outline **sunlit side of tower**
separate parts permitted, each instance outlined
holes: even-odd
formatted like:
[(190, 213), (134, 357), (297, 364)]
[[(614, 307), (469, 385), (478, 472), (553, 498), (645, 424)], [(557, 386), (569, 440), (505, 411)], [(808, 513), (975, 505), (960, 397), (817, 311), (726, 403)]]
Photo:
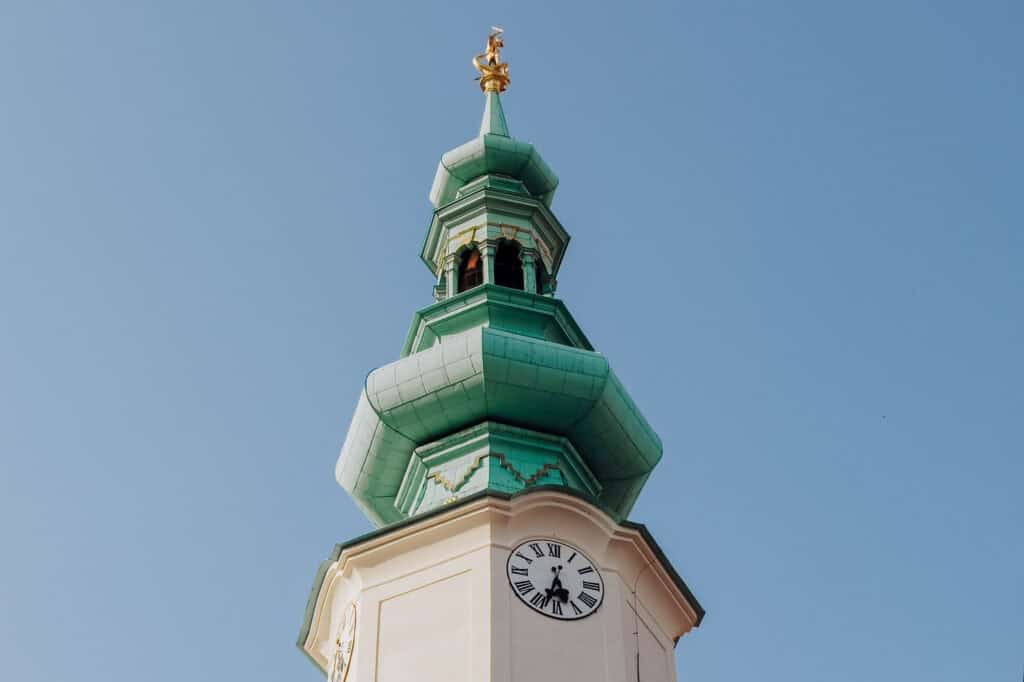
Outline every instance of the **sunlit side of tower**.
[(338, 545), (317, 573), (297, 644), (332, 682), (601, 680), (675, 681), (674, 649), (680, 637), (700, 623), (704, 611), (644, 527), (626, 518), (662, 452), (662, 444), (604, 358), (596, 352), (563, 303), (553, 296), (569, 236), (550, 208), (559, 181), (534, 147), (510, 136), (500, 96), (510, 83), (508, 64), (501, 61), (502, 35), (498, 28), (489, 37), (487, 51), (473, 59), (486, 102), (479, 136), (443, 155), (429, 196), (435, 208), (420, 256), (435, 277), (434, 304), (416, 313), (399, 360), (368, 374), (336, 467), (336, 477), (378, 530)]

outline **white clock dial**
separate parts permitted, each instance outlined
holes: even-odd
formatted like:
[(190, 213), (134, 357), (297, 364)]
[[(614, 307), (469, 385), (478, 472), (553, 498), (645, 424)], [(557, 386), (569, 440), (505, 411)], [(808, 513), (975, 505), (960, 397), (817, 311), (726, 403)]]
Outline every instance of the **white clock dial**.
[(338, 633), (335, 643), (335, 652), (328, 671), (328, 682), (345, 682), (350, 666), (354, 649), (356, 617), (356, 603), (350, 603), (345, 609), (341, 623), (338, 629)]
[(523, 603), (532, 609), (550, 617), (563, 620), (576, 620), (590, 615), (600, 607), (604, 594), (604, 582), (599, 570), (589, 558), (578, 548), (559, 540), (540, 538), (525, 541), (511, 551), (506, 568), (507, 575), (511, 589)]

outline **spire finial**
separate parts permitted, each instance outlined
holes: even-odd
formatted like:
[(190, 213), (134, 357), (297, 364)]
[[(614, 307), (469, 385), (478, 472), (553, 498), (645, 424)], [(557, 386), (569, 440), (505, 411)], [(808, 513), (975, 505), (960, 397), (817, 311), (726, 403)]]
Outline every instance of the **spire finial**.
[(489, 92), (485, 91), (485, 107), (480, 131), (480, 135), (493, 134), (509, 137), (510, 135), (500, 97), (498, 92)]
[(501, 93), (505, 91), (510, 83), (509, 70), (509, 65), (501, 62), (501, 49), (505, 46), (502, 38), (503, 28), (492, 26), (488, 39), (486, 52), (473, 58), (473, 66), (482, 74), (478, 77), (481, 89), (485, 92)]

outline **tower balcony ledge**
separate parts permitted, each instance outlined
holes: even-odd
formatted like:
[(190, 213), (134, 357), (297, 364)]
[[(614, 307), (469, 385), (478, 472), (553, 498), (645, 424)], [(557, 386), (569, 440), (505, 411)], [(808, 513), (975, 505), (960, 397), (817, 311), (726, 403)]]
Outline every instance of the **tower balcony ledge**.
[(525, 336), (592, 351), (593, 347), (563, 302), (558, 299), (503, 286), (484, 284), (420, 310), (415, 315), (402, 352), (402, 357), (425, 350), (440, 342), (443, 337), (461, 333), (477, 327), (485, 326)]

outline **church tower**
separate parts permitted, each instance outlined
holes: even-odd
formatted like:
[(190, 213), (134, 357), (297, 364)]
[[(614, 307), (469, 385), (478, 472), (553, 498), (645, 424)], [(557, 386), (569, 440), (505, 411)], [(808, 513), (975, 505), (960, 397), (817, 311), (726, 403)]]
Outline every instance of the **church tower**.
[(436, 279), (432, 304), (415, 314), (399, 360), (368, 373), (336, 467), (336, 478), (378, 529), (338, 545), (316, 575), (297, 644), (332, 682), (674, 682), (674, 650), (677, 640), (701, 622), (704, 611), (644, 526), (626, 518), (662, 452), (661, 442), (603, 356), (596, 351), (556, 293), (559, 270), (570, 236), (550, 208), (559, 180), (532, 145), (511, 137), (500, 97), (510, 83), (508, 65), (501, 61), (501, 30), (489, 36), (487, 52), (474, 59), (485, 100), (480, 135), (443, 155), (429, 197), (435, 208), (420, 256)]

